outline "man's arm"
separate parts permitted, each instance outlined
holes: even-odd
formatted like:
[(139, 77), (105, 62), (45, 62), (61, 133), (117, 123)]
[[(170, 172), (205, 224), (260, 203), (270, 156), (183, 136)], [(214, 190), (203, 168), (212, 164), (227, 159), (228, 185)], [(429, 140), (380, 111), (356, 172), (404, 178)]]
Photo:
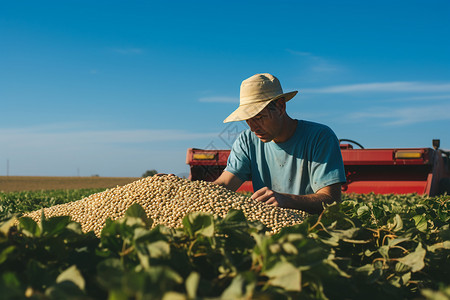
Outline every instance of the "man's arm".
[(227, 171), (223, 171), (222, 173), (213, 183), (220, 185), (230, 190), (235, 191), (242, 185), (243, 181), (236, 176), (232, 173)]
[(334, 202), (340, 203), (341, 199), (341, 183), (336, 183), (318, 190), (316, 193), (307, 195), (298, 195), (279, 193), (273, 191), (266, 187), (259, 190), (254, 193), (251, 198), (272, 205), (286, 208), (290, 208), (302, 210), (312, 214), (320, 214), (323, 210), (323, 204), (330, 204)]

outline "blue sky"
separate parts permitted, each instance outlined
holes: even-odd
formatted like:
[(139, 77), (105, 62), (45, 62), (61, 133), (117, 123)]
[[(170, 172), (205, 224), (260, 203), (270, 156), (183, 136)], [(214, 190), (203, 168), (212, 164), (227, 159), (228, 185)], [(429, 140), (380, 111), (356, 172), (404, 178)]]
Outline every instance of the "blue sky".
[(290, 117), (323, 123), (331, 127), (339, 137), (356, 140), (367, 148), (400, 147), (431, 147), (432, 138), (441, 138), (441, 148), (450, 149), (450, 1), (266, 1), (0, 1), (0, 175), (6, 175), (9, 161), (9, 175), (80, 176), (138, 176), (150, 169), (182, 175), (188, 172), (185, 156), (188, 147), (227, 149), (237, 133), (247, 127), (243, 122), (227, 124), (221, 122), (239, 105), (239, 83), (253, 74), (268, 72), (278, 77), (285, 91), (299, 90), (299, 94), (287, 104)]

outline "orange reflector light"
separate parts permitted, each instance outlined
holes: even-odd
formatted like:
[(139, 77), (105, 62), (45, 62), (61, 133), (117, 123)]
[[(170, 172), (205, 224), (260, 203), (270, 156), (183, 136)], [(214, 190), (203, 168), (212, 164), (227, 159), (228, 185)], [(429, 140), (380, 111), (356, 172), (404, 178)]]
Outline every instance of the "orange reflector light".
[(422, 152), (414, 151), (397, 151), (395, 154), (395, 158), (398, 159), (418, 159), (422, 158)]
[(215, 159), (215, 153), (194, 153), (193, 155), (193, 159), (202, 160), (211, 160)]

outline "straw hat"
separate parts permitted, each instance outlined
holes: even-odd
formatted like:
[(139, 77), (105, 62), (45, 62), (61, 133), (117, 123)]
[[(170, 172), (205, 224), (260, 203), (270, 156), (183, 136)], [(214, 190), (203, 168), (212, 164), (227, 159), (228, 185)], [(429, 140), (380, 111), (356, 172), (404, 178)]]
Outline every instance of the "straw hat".
[(274, 76), (265, 72), (264, 74), (256, 74), (243, 81), (240, 88), (240, 106), (223, 121), (225, 123), (229, 122), (246, 120), (252, 118), (260, 112), (272, 101), (280, 98), (284, 98), (286, 102), (293, 98), (297, 93), (297, 91), (283, 93), (281, 85), (278, 79)]

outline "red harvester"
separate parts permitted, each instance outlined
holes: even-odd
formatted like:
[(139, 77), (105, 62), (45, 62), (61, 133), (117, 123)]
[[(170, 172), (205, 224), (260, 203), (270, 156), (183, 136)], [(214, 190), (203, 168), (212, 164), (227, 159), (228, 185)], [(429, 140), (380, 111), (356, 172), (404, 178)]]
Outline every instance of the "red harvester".
[[(344, 139), (340, 139), (340, 146), (347, 178), (347, 183), (342, 186), (342, 191), (348, 193), (368, 193), (373, 192), (377, 194), (406, 194), (410, 193), (425, 194), (432, 196), (450, 192), (450, 152), (439, 149), (440, 145), (440, 140), (433, 140), (433, 148), (399, 148), (377, 149), (365, 149), (355, 141)], [(230, 150), (212, 150), (189, 148), (187, 151), (186, 162), (190, 167), (190, 180), (197, 180), (214, 181), (221, 173), (226, 165)], [(240, 187), (239, 191), (248, 191), (253, 192), (252, 181), (247, 181)], [(358, 150), (353, 148), (353, 144), (359, 146)]]

